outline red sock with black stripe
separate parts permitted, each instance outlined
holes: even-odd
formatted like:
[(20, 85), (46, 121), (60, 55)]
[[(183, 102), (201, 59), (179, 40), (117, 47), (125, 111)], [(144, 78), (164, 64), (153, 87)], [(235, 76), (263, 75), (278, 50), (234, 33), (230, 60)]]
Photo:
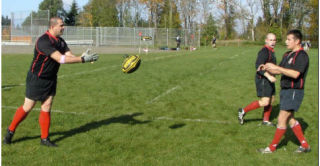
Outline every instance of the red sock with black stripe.
[(14, 132), (16, 128), (25, 118), (28, 114), (28, 113), (24, 111), (23, 106), (20, 106), (16, 111), (16, 112), (10, 125), (8, 128), (10, 131)]
[(292, 130), (300, 142), (302, 147), (306, 148), (310, 147), (309, 146), (303, 134), (301, 126), (297, 120), (295, 124), (293, 125), (295, 126), (290, 127), (292, 128)]
[(260, 107), (259, 102), (260, 101), (255, 101), (251, 103), (244, 108), (243, 109), (245, 113), (250, 112), (248, 111), (254, 110)]
[(275, 151), (277, 146), (280, 141), (282, 137), (285, 133), (286, 132), (286, 128), (281, 128), (277, 127), (274, 137), (270, 145), (269, 146), (269, 147), (271, 151)]
[(271, 113), (272, 109), (272, 105), (267, 105), (269, 106), (265, 106), (264, 109), (263, 117), (263, 121), (269, 121), (269, 120)]
[(41, 130), (41, 139), (43, 139), (47, 138), (49, 134), (50, 122), (50, 112), (48, 112), (40, 111), (39, 120), (39, 122)]

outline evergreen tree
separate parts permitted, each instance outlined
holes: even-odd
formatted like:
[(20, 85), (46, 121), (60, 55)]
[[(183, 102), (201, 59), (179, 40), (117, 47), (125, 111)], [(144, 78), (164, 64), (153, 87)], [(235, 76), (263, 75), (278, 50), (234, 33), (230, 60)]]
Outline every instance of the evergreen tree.
[(2, 26), (9, 26), (11, 23), (11, 19), (8, 18), (8, 16), (4, 17), (3, 15), (2, 18), (2, 23), (1, 21)]
[(217, 39), (218, 37), (218, 33), (215, 20), (214, 19), (211, 13), (210, 14), (207, 20), (207, 23), (204, 25), (201, 36), (201, 45), (206, 45), (210, 44), (212, 38), (214, 35)]
[(160, 22), (158, 27), (163, 28), (179, 28), (181, 27), (181, 23), (179, 14), (177, 10), (177, 7), (175, 2), (171, 0), (165, 0), (164, 3), (165, 4), (161, 7)]
[(50, 17), (58, 16), (64, 18), (66, 12), (65, 11), (63, 8), (63, 1), (61, 0), (43, 0), (39, 5), (39, 10), (49, 10), (50, 12)]
[(74, 1), (76, 0), (73, 0), (73, 3), (72, 3), (70, 11), (66, 14), (65, 21), (66, 25), (71, 26), (77, 25), (76, 24), (76, 19), (78, 15), (78, 6), (76, 2)]
[(106, 26), (115, 27), (119, 25), (118, 12), (116, 8), (116, 0), (91, 0), (85, 10), (90, 9), (90, 11), (83, 11), (90, 13), (90, 17), (92, 17), (92, 26)]

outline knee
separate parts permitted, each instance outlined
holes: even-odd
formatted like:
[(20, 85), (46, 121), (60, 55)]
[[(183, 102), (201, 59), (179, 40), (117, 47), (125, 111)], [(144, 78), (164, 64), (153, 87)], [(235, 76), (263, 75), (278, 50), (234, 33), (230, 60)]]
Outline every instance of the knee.
[(50, 112), (51, 108), (51, 104), (42, 104), (41, 106), (41, 110), (45, 112)]
[(262, 107), (268, 106), (270, 104), (270, 100), (266, 99), (262, 100), (259, 100), (259, 105)]

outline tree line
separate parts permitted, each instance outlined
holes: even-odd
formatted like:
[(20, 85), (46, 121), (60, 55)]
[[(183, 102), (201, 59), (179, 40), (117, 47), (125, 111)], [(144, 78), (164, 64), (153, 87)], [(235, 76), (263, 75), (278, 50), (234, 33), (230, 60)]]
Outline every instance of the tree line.
[[(213, 35), (219, 39), (234, 39), (238, 38), (255, 41), (263, 41), (264, 35), (268, 32), (274, 32), (277, 36), (278, 40), (284, 40), (285, 33), (290, 29), (296, 28), (302, 30), (306, 37), (313, 41), (318, 41), (318, 11), (318, 0), (90, 0), (81, 10), (75, 0), (72, 3), (68, 12), (64, 9), (62, 0), (43, 0), (39, 6), (39, 10), (50, 10), (50, 16), (59, 16), (64, 18), (66, 25), (71, 26), (76, 26), (99, 27), (105, 26), (112, 27), (141, 27), (164, 28), (181, 28), (197, 30), (201, 29), (201, 44), (208, 44)], [(26, 25), (30, 24), (30, 16), (22, 23)], [(9, 21), (7, 17), (2, 16), (2, 24)], [(31, 13), (36, 16), (37, 12)]]

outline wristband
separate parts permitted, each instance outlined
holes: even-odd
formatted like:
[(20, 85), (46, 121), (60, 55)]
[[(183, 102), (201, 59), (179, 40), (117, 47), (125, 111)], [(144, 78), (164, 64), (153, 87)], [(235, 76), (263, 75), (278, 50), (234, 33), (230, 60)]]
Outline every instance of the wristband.
[(65, 55), (61, 55), (60, 60), (60, 64), (64, 64), (65, 62), (65, 58), (66, 56)]
[(83, 56), (81, 57), (82, 63), (85, 63), (84, 57)]

